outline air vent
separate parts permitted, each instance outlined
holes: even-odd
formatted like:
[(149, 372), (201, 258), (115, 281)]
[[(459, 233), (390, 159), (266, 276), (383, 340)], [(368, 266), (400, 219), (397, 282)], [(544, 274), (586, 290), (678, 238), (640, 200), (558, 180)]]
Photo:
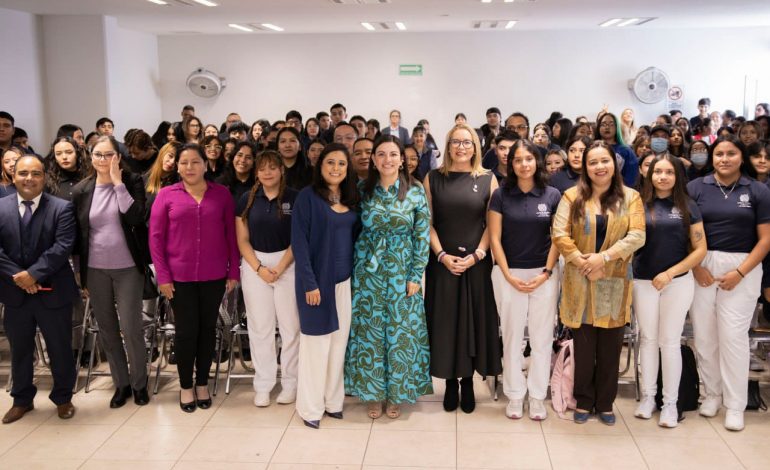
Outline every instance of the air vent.
[(518, 22), (515, 20), (477, 20), (472, 22), (472, 28), (478, 30), (499, 30), (510, 29)]

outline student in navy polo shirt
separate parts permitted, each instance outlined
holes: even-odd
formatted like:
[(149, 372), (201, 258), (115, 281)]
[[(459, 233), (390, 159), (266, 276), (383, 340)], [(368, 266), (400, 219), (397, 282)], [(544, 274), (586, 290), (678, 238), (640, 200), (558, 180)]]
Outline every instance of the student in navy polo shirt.
[[(559, 191), (547, 185), (547, 175), (535, 145), (528, 140), (518, 140), (513, 145), (508, 156), (507, 171), (508, 177), (502, 187), (495, 190), (491, 198), (487, 217), (492, 251), (498, 264), (492, 273), (494, 291), (502, 326), (504, 371), (504, 392), (509, 400), (505, 415), (516, 420), (523, 416), (523, 400), (529, 389), (529, 417), (533, 420), (542, 420), (548, 417), (544, 403), (548, 387), (552, 342), (559, 288), (558, 277), (554, 272), (559, 252), (551, 242), (550, 230), (552, 219), (561, 198)], [(527, 379), (522, 372), (522, 356), (520, 348), (527, 325), (530, 332), (531, 362)]]
[(708, 247), (707, 255), (701, 265), (693, 269), (696, 281), (694, 299), (691, 310), (699, 367), (707, 396), (700, 408), (700, 415), (714, 417), (722, 404), (727, 408), (724, 426), (730, 430), (740, 431), (744, 428), (743, 415), (746, 405), (750, 352), (747, 334), (761, 287), (762, 269), (759, 265), (770, 249), (770, 191), (765, 185), (744, 175), (752, 165), (744, 146), (736, 137), (729, 135), (717, 139), (709, 150), (709, 162), (714, 169), (714, 173), (690, 182), (687, 190), (702, 212)]
[(567, 165), (560, 171), (550, 176), (550, 185), (556, 188), (562, 194), (568, 189), (575, 186), (582, 171), (582, 163), (586, 148), (590, 146), (592, 142), (591, 138), (584, 136), (574, 136), (568, 140), (566, 145), (567, 157)]
[(341, 420), (344, 395), (343, 368), (351, 321), (352, 298), (350, 277), (352, 273), (354, 244), (359, 225), (356, 207), (358, 202), (357, 177), (352, 167), (350, 154), (346, 145), (333, 142), (324, 148), (313, 171), (313, 183), (297, 195), (292, 216), (291, 244), (296, 264), (295, 292), (298, 307), (301, 333), (300, 337), (297, 412), (307, 426), (317, 429), (324, 414)]
[(639, 418), (650, 419), (654, 410), (659, 363), (658, 349), (663, 372), (663, 407), (659, 421), (661, 427), (677, 427), (678, 415), (676, 405), (682, 366), (680, 340), (686, 315), (693, 298), (694, 281), (690, 270), (701, 262), (707, 253), (706, 241), (700, 211), (695, 203), (687, 194), (685, 170), (680, 160), (667, 152), (651, 160), (641, 195), (645, 208), (646, 242), (637, 252), (633, 261), (634, 272), (633, 303), (641, 331), (641, 340), (642, 398), (634, 415)]
[(255, 392), (254, 405), (258, 407), (270, 406), (270, 393), (276, 384), (277, 360), (275, 344), (276, 319), (282, 340), (281, 357), (281, 391), (276, 401), (281, 404), (293, 403), (296, 399), (299, 343), (299, 321), (295, 294), (294, 257), (290, 246), (291, 236), (291, 215), (297, 191), (286, 186), (283, 163), (279, 152), (268, 150), (257, 155), (254, 165), (257, 182), (249, 192), (243, 194), (237, 203), (235, 222), (239, 249), (242, 257), (241, 266), (241, 280), (246, 312), (251, 354), (255, 371), (253, 383)]

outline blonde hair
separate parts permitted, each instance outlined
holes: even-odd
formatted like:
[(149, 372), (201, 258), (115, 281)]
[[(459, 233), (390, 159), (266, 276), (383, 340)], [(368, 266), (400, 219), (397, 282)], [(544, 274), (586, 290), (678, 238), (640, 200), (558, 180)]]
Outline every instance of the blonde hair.
[(471, 176), (478, 177), (489, 172), (482, 167), (482, 160), (483, 156), (481, 152), (481, 145), (477, 133), (473, 128), (466, 124), (456, 124), (447, 134), (445, 147), (444, 158), (442, 165), (439, 170), (442, 174), (446, 175), (450, 172), (452, 163), (451, 148), (451, 140), (453, 133), (459, 130), (465, 130), (471, 135), (471, 139), (473, 143), (474, 154), (471, 158)]
[(146, 192), (152, 194), (157, 194), (161, 189), (163, 173), (163, 161), (166, 155), (172, 151), (179, 152), (180, 145), (175, 142), (169, 142), (161, 147), (156, 158), (156, 160), (153, 164), (148, 173)]

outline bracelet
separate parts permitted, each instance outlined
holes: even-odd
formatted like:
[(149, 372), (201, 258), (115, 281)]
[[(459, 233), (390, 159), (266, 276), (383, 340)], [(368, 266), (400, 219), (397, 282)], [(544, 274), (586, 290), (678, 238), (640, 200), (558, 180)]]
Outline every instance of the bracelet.
[(479, 256), (474, 252), (471, 256), (474, 258), (474, 261), (476, 265), (480, 260)]
[(263, 267), (263, 266), (261, 263), (256, 270), (256, 273), (260, 273), (259, 272)]
[(442, 259), (446, 254), (447, 253), (443, 250), (439, 252), (437, 256), (437, 261), (440, 263)]
[(745, 275), (741, 272), (739, 268), (736, 268), (735, 271), (742, 277), (740, 278), (745, 278)]
[(542, 273), (548, 274), (547, 275), (549, 280), (553, 274), (553, 270), (546, 267), (544, 269), (543, 267)]

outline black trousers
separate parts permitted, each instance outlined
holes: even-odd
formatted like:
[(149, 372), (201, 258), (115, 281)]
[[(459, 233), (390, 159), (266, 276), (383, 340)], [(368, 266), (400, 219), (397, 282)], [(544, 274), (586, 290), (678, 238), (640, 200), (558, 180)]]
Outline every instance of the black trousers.
[(72, 350), (72, 304), (70, 303), (56, 309), (51, 309), (44, 306), (37, 295), (28, 295), (22, 305), (18, 307), (5, 306), (4, 327), (10, 344), (13, 385), (11, 390), (14, 406), (26, 406), (32, 403), (37, 391), (36, 387), (33, 383), (35, 341), (36, 329), (39, 327), (45, 342), (53, 378), (53, 387), (49, 397), (57, 406), (70, 402), (76, 377), (76, 370)]
[(180, 386), (185, 389), (193, 388), (193, 370), (195, 370), (195, 385), (200, 386), (207, 385), (215, 344), (215, 330), (219, 309), (225, 290), (225, 278), (221, 280), (194, 282), (174, 282), (174, 296), (171, 302), (175, 317), (175, 351), (180, 382)]
[(584, 324), (573, 330), (575, 371), (573, 395), (576, 400), (578, 409), (590, 411), (594, 409), (597, 413), (606, 412), (612, 412), (612, 407), (617, 394), (620, 356), (623, 342), (624, 327), (614, 328), (600, 328)]

